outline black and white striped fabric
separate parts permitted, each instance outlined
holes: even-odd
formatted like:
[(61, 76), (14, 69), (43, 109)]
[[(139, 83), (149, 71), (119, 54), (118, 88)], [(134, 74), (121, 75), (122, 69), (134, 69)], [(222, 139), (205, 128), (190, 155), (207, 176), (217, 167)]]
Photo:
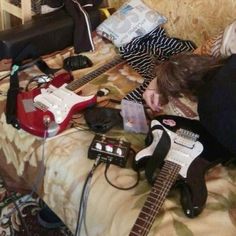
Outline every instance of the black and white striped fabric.
[(182, 40), (177, 38), (171, 38), (167, 36), (165, 30), (161, 27), (157, 27), (152, 31), (144, 36), (135, 38), (130, 42), (124, 46), (120, 47), (119, 50), (121, 57), (125, 59), (128, 63), (133, 68), (144, 78), (144, 82), (137, 88), (127, 95), (126, 95), (125, 99), (132, 100), (139, 102), (143, 102), (142, 95), (145, 90), (150, 82), (155, 76), (155, 70), (156, 62), (166, 60), (171, 56), (183, 52), (193, 51), (196, 47), (194, 43), (190, 41), (186, 40)]

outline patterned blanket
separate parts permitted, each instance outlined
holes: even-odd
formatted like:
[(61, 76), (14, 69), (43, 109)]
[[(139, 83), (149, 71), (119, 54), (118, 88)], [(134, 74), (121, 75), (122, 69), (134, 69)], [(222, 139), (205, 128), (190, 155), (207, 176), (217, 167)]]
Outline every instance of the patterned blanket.
[[(0, 118), (0, 171), (8, 172), (15, 181), (22, 180), (30, 187), (36, 187), (38, 194), (59, 216), (72, 232), (75, 232), (82, 190), (86, 178), (93, 165), (94, 161), (87, 158), (88, 148), (95, 134), (88, 130), (83, 117), (83, 112), (76, 114), (71, 122), (72, 126), (56, 137), (48, 138), (44, 144), (43, 140), (22, 130), (17, 130), (6, 124), (4, 112), (6, 99), (5, 95), (10, 82), (6, 79), (0, 83), (0, 109), (1, 113)], [(196, 218), (192, 219), (185, 216), (180, 203), (179, 191), (175, 188), (170, 191), (152, 227), (149, 235), (165, 235), (169, 236), (178, 235), (217, 235), (232, 236), (236, 233), (236, 168), (232, 165), (227, 167), (218, 165), (206, 172), (205, 179), (208, 191), (208, 197), (204, 211)], [(142, 173), (139, 185), (129, 191), (123, 191), (115, 188), (108, 183), (104, 177), (105, 165), (100, 165), (95, 171), (91, 181), (84, 224), (82, 226), (81, 236), (124, 236), (128, 235), (150, 190), (150, 186)], [(109, 96), (114, 99), (120, 100), (132, 90), (143, 82), (143, 78), (129, 66), (121, 63), (84, 86), (82, 90), (82, 95), (94, 94), (99, 88), (107, 88), (110, 92)], [(109, 43), (95, 36), (96, 51), (92, 53), (85, 53), (95, 65), (91, 68), (74, 71), (73, 76), (78, 80), (88, 73), (108, 62), (117, 54), (116, 49)], [(126, 167), (122, 168), (111, 165), (107, 173), (110, 181), (115, 185), (125, 188), (134, 184), (137, 177), (135, 172), (132, 168), (132, 160), (130, 159)], [(196, 104), (182, 98), (177, 100), (172, 99), (162, 112), (197, 119)], [(110, 137), (121, 138), (130, 142), (135, 151), (141, 150), (144, 146), (145, 135), (125, 132), (121, 127), (115, 127), (106, 134)], [(55, 68), (62, 67), (63, 59), (73, 54), (73, 48), (67, 48), (66, 50), (49, 55), (44, 58), (48, 65)], [(37, 68), (30, 68), (20, 73), (22, 87), (26, 84), (29, 78), (40, 73)], [(105, 101), (98, 106), (119, 106)], [(39, 178), (42, 168), (41, 162), (44, 164), (43, 177)]]

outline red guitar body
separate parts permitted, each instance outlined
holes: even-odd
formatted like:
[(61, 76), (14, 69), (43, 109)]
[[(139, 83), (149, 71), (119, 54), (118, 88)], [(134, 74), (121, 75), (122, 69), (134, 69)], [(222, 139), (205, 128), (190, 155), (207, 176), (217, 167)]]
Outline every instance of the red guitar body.
[[(74, 93), (73, 97), (78, 96), (78, 103), (73, 104), (62, 121), (58, 122), (56, 120), (58, 115), (53, 114), (50, 110), (46, 109), (46, 110), (38, 108), (35, 104), (35, 98), (43, 93), (41, 88), (34, 88), (33, 90), (26, 92), (22, 92), (18, 94), (17, 101), (17, 115), (19, 124), (22, 129), (34, 135), (42, 137), (46, 136), (48, 137), (53, 136), (58, 134), (67, 128), (73, 114), (84, 109), (89, 106), (96, 103), (96, 96), (89, 96), (87, 100), (81, 99), (81, 103), (79, 98), (82, 97)], [(46, 89), (52, 86), (55, 88), (59, 88), (62, 86), (71, 82), (73, 78), (70, 73), (64, 73), (57, 76), (49, 83), (43, 88)], [(62, 100), (61, 105), (62, 106), (64, 105)]]

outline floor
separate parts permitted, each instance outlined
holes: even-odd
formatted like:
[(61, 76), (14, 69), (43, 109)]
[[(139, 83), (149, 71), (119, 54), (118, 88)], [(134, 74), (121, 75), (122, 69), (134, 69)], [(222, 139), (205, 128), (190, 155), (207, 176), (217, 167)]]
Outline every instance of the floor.
[(40, 210), (43, 206), (43, 202), (39, 198), (35, 197), (31, 197), (30, 195), (21, 195), (18, 193), (6, 191), (8, 190), (5, 187), (4, 183), (0, 177), (0, 235), (9, 236), (41, 236), (39, 235), (48, 236), (73, 236), (73, 234), (69, 231), (67, 227), (63, 225), (63, 226), (56, 229), (50, 230), (43, 227), (38, 223), (37, 215)]

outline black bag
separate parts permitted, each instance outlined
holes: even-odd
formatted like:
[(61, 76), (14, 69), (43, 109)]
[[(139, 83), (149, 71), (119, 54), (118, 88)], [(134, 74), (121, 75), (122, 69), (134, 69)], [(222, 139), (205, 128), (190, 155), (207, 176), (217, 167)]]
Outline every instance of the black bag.
[(92, 107), (94, 108), (90, 108), (85, 111), (84, 115), (86, 122), (90, 129), (97, 133), (104, 133), (111, 129), (114, 126), (120, 124), (118, 125), (122, 125), (123, 123), (122, 117), (121, 117), (119, 109), (112, 108), (96, 107)]

